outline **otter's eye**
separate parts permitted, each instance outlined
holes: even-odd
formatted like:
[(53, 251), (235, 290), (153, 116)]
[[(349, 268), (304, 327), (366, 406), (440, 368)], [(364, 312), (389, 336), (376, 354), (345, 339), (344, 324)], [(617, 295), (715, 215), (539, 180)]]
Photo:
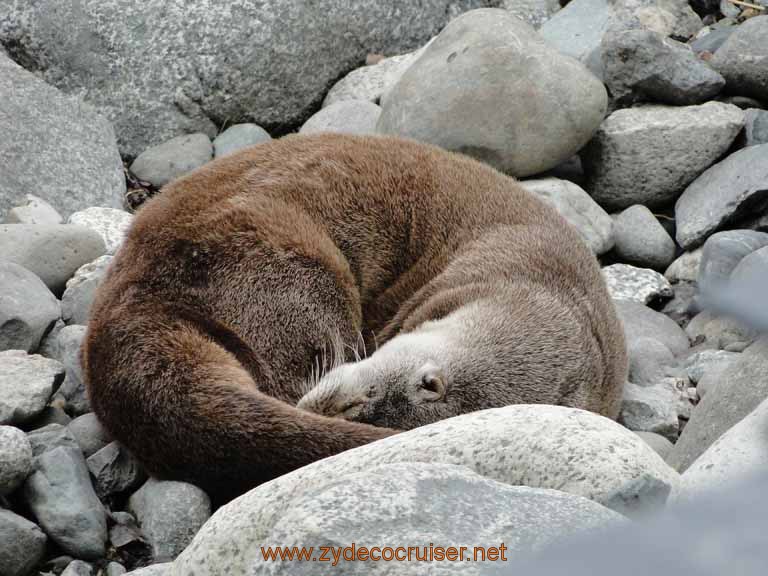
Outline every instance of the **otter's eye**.
[(426, 390), (433, 393), (438, 394), (442, 393), (442, 383), (439, 378), (439, 377), (434, 374), (423, 374), (421, 382), (421, 387)]

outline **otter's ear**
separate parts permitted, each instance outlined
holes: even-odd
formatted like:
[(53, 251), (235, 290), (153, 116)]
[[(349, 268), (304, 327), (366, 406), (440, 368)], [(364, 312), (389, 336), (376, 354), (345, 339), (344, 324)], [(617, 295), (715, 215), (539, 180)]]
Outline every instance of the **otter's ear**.
[(441, 368), (430, 362), (424, 365), (418, 372), (418, 379), (416, 393), (416, 397), (426, 402), (435, 402), (444, 398), (446, 390), (446, 381), (445, 376)]

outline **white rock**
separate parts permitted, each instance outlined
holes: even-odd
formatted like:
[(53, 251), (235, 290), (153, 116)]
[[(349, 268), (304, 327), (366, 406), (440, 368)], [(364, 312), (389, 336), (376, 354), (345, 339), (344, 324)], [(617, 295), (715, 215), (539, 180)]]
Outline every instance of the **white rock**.
[(664, 276), (654, 270), (636, 267), (625, 264), (614, 264), (603, 268), (602, 271), (611, 297), (616, 300), (627, 300), (646, 304), (657, 298), (671, 298), (674, 294), (671, 286)]
[(118, 209), (101, 207), (91, 207), (73, 214), (68, 218), (68, 223), (79, 225), (89, 228), (101, 236), (107, 249), (107, 254), (111, 255), (115, 253), (124, 239), (133, 219), (130, 213)]

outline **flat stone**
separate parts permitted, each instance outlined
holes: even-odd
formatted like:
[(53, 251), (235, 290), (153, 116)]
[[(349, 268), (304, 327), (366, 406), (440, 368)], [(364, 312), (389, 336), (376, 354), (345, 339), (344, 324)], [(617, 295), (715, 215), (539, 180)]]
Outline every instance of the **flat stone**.
[(22, 266), (11, 262), (0, 260), (0, 350), (16, 349), (32, 352), (37, 350), (43, 337), (61, 316), (60, 303), (40, 278)]
[[(607, 210), (619, 210), (639, 203), (651, 208), (664, 206), (675, 200), (682, 190), (725, 153), (743, 127), (744, 113), (734, 106), (717, 102), (708, 102), (702, 105), (679, 107), (650, 105), (614, 111), (601, 125), (595, 136), (580, 153), (587, 181), (585, 188), (596, 201)], [(689, 244), (681, 244), (685, 249)]]
[(64, 369), (59, 362), (36, 355), (28, 355), (25, 351), (11, 350), (0, 352), (0, 425), (9, 424), (15, 425), (27, 423), (43, 411), (53, 393), (62, 381)]
[(269, 141), (272, 139), (268, 132), (256, 124), (248, 123), (244, 123), (231, 126), (225, 130), (214, 139), (213, 144), (215, 157), (219, 158), (233, 153), (254, 145)]
[(768, 34), (768, 19), (757, 17), (748, 20), (739, 25), (716, 52), (710, 62), (726, 79), (729, 92), (744, 96), (752, 97), (764, 102), (768, 100), (768, 46), (764, 40)]
[(73, 213), (68, 219), (68, 223), (89, 228), (101, 236), (106, 247), (107, 253), (111, 255), (115, 253), (123, 241), (133, 219), (132, 215), (125, 211), (112, 208), (92, 207)]
[(702, 249), (698, 248), (688, 252), (684, 252), (669, 265), (664, 273), (665, 278), (671, 283), (686, 282), (697, 282), (699, 275), (699, 270), (702, 258)]
[(0, 565), (3, 569), (2, 576), (27, 576), (42, 560), (45, 552), (47, 537), (38, 526), (9, 510), (0, 507)]
[(745, 148), (734, 153), (705, 171), (688, 186), (677, 201), (675, 208), (677, 227), (677, 241), (685, 250), (703, 244), (707, 237), (723, 227), (738, 220), (764, 211), (768, 206), (768, 143)]
[(657, 299), (671, 298), (674, 293), (669, 283), (664, 276), (653, 270), (645, 268), (639, 268), (625, 264), (615, 264), (601, 268), (610, 295), (615, 300), (626, 300), (646, 304)]
[(641, 267), (646, 267), (656, 269), (664, 269), (671, 264), (675, 256), (676, 250), (675, 243), (653, 214), (647, 207), (640, 205), (633, 205), (623, 211), (614, 218), (614, 248), (617, 255), (623, 262)]
[(638, 340), (648, 338), (655, 339), (664, 344), (671, 352), (677, 356), (681, 355), (689, 349), (689, 341), (687, 335), (679, 325), (666, 316), (637, 302), (625, 300), (615, 301), (616, 308), (623, 325), (627, 342), (630, 347)]
[(136, 458), (126, 449), (116, 442), (112, 442), (89, 457), (86, 462), (94, 481), (94, 487), (98, 496), (104, 499), (139, 487), (146, 478), (146, 474)]
[(213, 159), (213, 146), (207, 134), (197, 133), (176, 137), (142, 152), (130, 166), (130, 170), (139, 178), (155, 186), (160, 187), (188, 173)]
[(111, 437), (108, 432), (103, 426), (94, 413), (86, 413), (72, 420), (68, 425), (69, 430), (76, 440), (86, 459), (103, 448), (112, 441)]
[(71, 279), (67, 281), (66, 287), (61, 300), (61, 313), (63, 321), (67, 324), (87, 325), (89, 320), (91, 306), (97, 289), (105, 275), (113, 257), (105, 254), (92, 262), (84, 265), (79, 268)]
[(5, 223), (40, 224), (54, 225), (63, 223), (63, 218), (48, 202), (31, 194), (26, 194), (25, 199), (25, 203), (10, 209), (5, 218)]
[(568, 181), (555, 178), (543, 178), (545, 179), (526, 180), (519, 182), (522, 186), (539, 197), (552, 204), (565, 219), (576, 228), (596, 255), (601, 255), (610, 250), (614, 244), (614, 224), (610, 216), (578, 185)]
[(357, 134), (375, 134), (377, 123), (381, 114), (381, 108), (376, 104), (363, 100), (346, 100), (337, 102), (321, 109), (307, 120), (298, 132), (305, 134), (310, 134), (324, 132), (331, 132)]
[(7, 426), (0, 426), (0, 497), (10, 494), (24, 481), (32, 469), (32, 448), (24, 432), (15, 427)]

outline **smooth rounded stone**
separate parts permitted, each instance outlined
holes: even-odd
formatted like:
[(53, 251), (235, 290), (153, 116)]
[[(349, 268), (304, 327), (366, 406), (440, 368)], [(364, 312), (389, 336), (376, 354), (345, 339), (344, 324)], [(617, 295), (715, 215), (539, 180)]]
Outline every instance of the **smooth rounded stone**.
[(665, 458), (671, 450), (673, 446), (673, 443), (662, 435), (653, 432), (641, 431), (635, 431), (635, 434), (645, 441), (650, 447), (654, 449), (660, 457)]
[(26, 194), (25, 199), (25, 204), (14, 207), (9, 210), (3, 222), (7, 223), (40, 224), (59, 224), (63, 223), (63, 217), (49, 203), (42, 199), (31, 194)]
[(382, 133), (408, 137), (438, 145), (446, 149), (468, 154), (512, 175), (523, 176), (540, 173), (565, 161), (586, 143), (602, 121), (607, 105), (605, 86), (581, 64), (561, 55), (542, 40), (530, 26), (505, 11), (497, 9), (481, 9), (467, 13), (452, 21), (426, 48), (424, 52), (405, 72), (383, 102), (377, 130)]
[[(69, 93), (80, 93), (112, 121), (123, 154), (132, 158), (148, 147), (185, 133), (202, 132), (213, 138), (219, 125), (234, 121), (252, 121), (270, 131), (285, 132), (295, 127), (312, 112), (330, 83), (363, 61), (368, 52), (395, 54), (414, 49), (438, 32), (458, 9), (463, 10), (486, 5), (488, 0), (438, 0), (383, 2), (376, 0), (328, 0), (318, 3), (304, 3), (246, 0), (232, 3), (198, 2), (168, 4), (167, 0), (147, 0), (143, 2), (101, 1), (85, 9), (80, 0), (44, 0), (32, 3), (0, 0), (0, 13), (6, 15), (0, 28), (0, 43), (8, 46), (46, 81)], [(71, 31), (63, 39), (60, 30)]]
[(94, 487), (98, 496), (102, 499), (137, 488), (146, 480), (146, 473), (133, 455), (126, 449), (116, 442), (112, 442), (86, 459), (87, 466), (94, 480)]
[(671, 283), (688, 282), (694, 282), (698, 281), (700, 264), (702, 259), (702, 249), (698, 248), (688, 252), (684, 252), (669, 265), (664, 273), (665, 278)]
[(664, 378), (678, 375), (680, 371), (674, 356), (667, 346), (654, 338), (639, 338), (628, 343), (629, 363), (629, 381), (640, 386), (656, 384)]
[(26, 434), (18, 428), (7, 426), (0, 426), (0, 497), (10, 494), (26, 479), (32, 468), (32, 448)]
[(543, 178), (545, 179), (527, 180), (519, 182), (523, 187), (552, 204), (565, 219), (577, 229), (586, 242), (596, 255), (601, 255), (610, 250), (614, 244), (614, 224), (611, 218), (582, 188), (571, 182), (554, 178)]
[(689, 349), (689, 341), (687, 335), (679, 325), (666, 316), (638, 302), (625, 300), (615, 301), (616, 308), (623, 325), (627, 342), (630, 347), (638, 340), (648, 338), (655, 339), (662, 343), (676, 356), (684, 354)]
[(324, 132), (331, 132), (357, 134), (363, 135), (376, 133), (376, 126), (381, 114), (381, 108), (376, 104), (362, 100), (348, 100), (337, 102), (321, 109), (307, 120), (298, 132), (305, 134), (312, 134)]
[(604, 68), (604, 80), (617, 107), (625, 107), (639, 101), (648, 101), (681, 106), (699, 104), (715, 97), (725, 87), (725, 79), (705, 62), (697, 57), (690, 47), (651, 30), (643, 29), (611, 29), (602, 39), (602, 49)]
[(92, 565), (81, 560), (74, 560), (68, 564), (64, 571), (62, 572), (61, 576), (93, 576), (94, 570)]
[(768, 37), (768, 19), (757, 17), (748, 20), (739, 25), (718, 50), (710, 61), (711, 65), (721, 73), (726, 79), (729, 92), (755, 98), (761, 101), (768, 101), (768, 48), (764, 38)]
[(89, 319), (91, 306), (98, 286), (105, 275), (108, 267), (114, 257), (106, 255), (98, 258), (92, 262), (84, 265), (79, 268), (71, 279), (67, 281), (66, 287), (61, 300), (61, 313), (63, 321), (67, 324), (87, 325)]
[(768, 144), (768, 110), (764, 110), (751, 108), (745, 111), (745, 125), (743, 143), (744, 147), (757, 145)]
[(80, 349), (87, 330), (86, 326), (78, 325), (69, 325), (62, 329), (58, 338), (58, 344), (60, 359), (66, 371), (66, 376), (56, 396), (63, 399), (68, 412), (75, 415), (81, 415), (91, 411), (83, 376), (80, 358)]
[(705, 171), (688, 186), (675, 204), (675, 213), (677, 225), (677, 242), (685, 249), (700, 245), (712, 234), (724, 226), (742, 218), (762, 213), (768, 205), (764, 192), (768, 186), (768, 144), (747, 147), (734, 153)]
[(0, 350), (16, 349), (31, 352), (37, 350), (43, 337), (62, 315), (59, 302), (40, 278), (22, 266), (0, 259)]
[(202, 133), (195, 133), (176, 137), (142, 152), (131, 165), (130, 169), (138, 178), (155, 186), (160, 187), (188, 173), (213, 159), (213, 146), (208, 136)]
[(707, 494), (713, 490), (723, 488), (731, 488), (743, 480), (768, 469), (768, 399), (762, 402), (747, 416), (726, 431), (703, 453), (694, 461), (681, 477), (681, 484), (675, 488), (674, 495), (675, 500), (688, 499), (700, 494)]
[(103, 426), (94, 413), (86, 413), (74, 419), (68, 425), (69, 430), (76, 440), (85, 457), (88, 458), (106, 446), (111, 442), (111, 438), (108, 432)]
[(657, 269), (664, 269), (671, 264), (675, 256), (676, 248), (675, 243), (650, 210), (642, 205), (633, 205), (614, 217), (614, 248), (617, 255), (624, 262), (642, 267), (647, 267)]
[(24, 350), (0, 351), (0, 425), (10, 424), (15, 425), (27, 423), (43, 411), (53, 393), (62, 381), (65, 369), (59, 362), (36, 355), (28, 355)]
[(66, 283), (79, 267), (105, 254), (106, 248), (102, 239), (97, 233), (85, 227), (73, 225), (41, 225), (8, 224), (0, 226), (0, 254), (3, 254), (3, 259), (20, 265), (37, 275), (54, 294), (58, 295), (62, 293)]
[(112, 208), (96, 207), (91, 207), (73, 214), (68, 219), (68, 223), (90, 228), (101, 236), (105, 244), (108, 254), (114, 254), (121, 244), (133, 220), (133, 216), (125, 211)]
[(683, 472), (720, 436), (744, 418), (768, 397), (768, 380), (765, 376), (768, 372), (768, 339), (763, 339), (753, 344), (742, 353), (739, 358), (722, 371), (719, 383), (708, 391), (697, 406), (668, 459), (670, 465)]
[(757, 278), (764, 279), (768, 271), (768, 246), (764, 246), (745, 256), (737, 265), (734, 269), (731, 275), (731, 284), (748, 283)]
[(47, 537), (38, 526), (9, 510), (0, 508), (0, 564), (3, 576), (27, 576), (42, 561), (45, 551)]
[[(757, 336), (756, 331), (744, 323), (734, 318), (725, 316), (719, 316), (709, 310), (705, 310), (694, 317), (684, 329), (692, 342), (703, 342), (718, 349), (728, 349), (732, 351), (740, 351), (755, 340)], [(740, 350), (733, 350), (734, 345), (742, 343)]]
[[(49, 203), (64, 217), (75, 211), (90, 205), (121, 206), (126, 189), (122, 163), (116, 144), (115, 134), (110, 123), (78, 98), (60, 92), (20, 66), (4, 54), (0, 53), (0, 127), (0, 175), (0, 217), (8, 210), (24, 202), (28, 194), (33, 194)], [(1, 0), (0, 7), (4, 20), (0, 27), (0, 45), (5, 40), (13, 42), (7, 35), (10, 20), (17, 12), (9, 6), (10, 0)]]
[(666, 378), (653, 385), (639, 386), (630, 382), (625, 384), (619, 422), (632, 431), (654, 432), (663, 436), (671, 441), (677, 440), (679, 429), (679, 420), (681, 416), (689, 414), (690, 410), (685, 404), (688, 400), (684, 393), (684, 380), (673, 378)]
[[(642, 204), (650, 208), (661, 207), (675, 200), (682, 190), (725, 153), (743, 127), (744, 113), (734, 106), (717, 102), (708, 102), (702, 105), (679, 107), (650, 105), (614, 111), (601, 125), (594, 137), (580, 153), (586, 177), (585, 188), (596, 201), (607, 210), (619, 210), (635, 204)], [(681, 244), (685, 249), (689, 244)]]
[[(603, 531), (629, 523), (623, 517), (587, 499), (557, 491), (508, 485), (485, 478), (461, 466), (423, 463), (393, 463), (354, 473), (344, 478), (336, 477), (294, 493), (277, 514), (274, 504), (254, 511), (247, 534), (237, 533), (235, 546), (250, 547), (256, 542), (261, 546), (309, 547), (321, 545), (346, 548), (353, 541), (356, 549), (380, 547), (397, 535), (397, 545), (427, 547), (431, 544), (445, 548), (456, 543), (466, 547), (466, 558), (459, 559), (464, 574), (467, 560), (474, 563), (468, 574), (485, 574), (494, 561), (473, 560), (474, 547), (504, 546), (503, 558), (508, 561), (521, 553), (541, 550), (572, 535)], [(221, 571), (229, 569), (236, 574), (273, 574), (275, 569), (286, 564), (263, 559), (260, 555), (248, 554), (251, 559), (235, 558), (229, 555), (217, 562)], [(341, 560), (337, 563), (311, 563), (313, 574), (360, 574), (360, 563)], [(425, 574), (424, 570), (441, 572), (442, 561), (426, 562), (397, 562), (397, 574)], [(188, 564), (186, 555), (174, 568)], [(216, 557), (209, 551), (207, 566)]]
[(736, 26), (726, 26), (711, 30), (711, 31), (705, 35), (697, 38), (690, 44), (691, 49), (697, 54), (708, 53), (713, 54), (717, 51), (736, 29)]
[(707, 239), (702, 248), (702, 256), (697, 281), (702, 292), (720, 289), (729, 281), (732, 272), (745, 256), (761, 248), (768, 246), (768, 233), (750, 230), (731, 230), (715, 233)]
[(129, 572), (126, 576), (171, 576), (172, 572), (172, 562), (155, 564)]
[(228, 155), (251, 146), (272, 140), (270, 134), (258, 125), (250, 123), (232, 125), (221, 133), (213, 140), (214, 156), (218, 158)]
[(189, 544), (200, 528), (211, 517), (211, 503), (209, 497), (202, 490), (188, 483), (172, 481), (159, 481), (151, 478), (129, 498), (129, 508), (136, 516), (140, 524), (142, 534), (152, 547), (153, 557), (156, 562), (172, 560)]
[(671, 298), (674, 294), (671, 286), (664, 276), (653, 270), (645, 268), (639, 268), (625, 264), (615, 264), (601, 268), (610, 295), (615, 300), (627, 300), (645, 304), (657, 299)]
[[(684, 364), (686, 371), (691, 382), (695, 384), (700, 383), (705, 376), (709, 374), (720, 373), (726, 368), (739, 358), (739, 353), (725, 351), (723, 350), (703, 350), (692, 355), (685, 359)], [(699, 396), (703, 397), (704, 394), (699, 391)]]
[(40, 455), (37, 459), (37, 467), (27, 480), (24, 487), (25, 499), (41, 526), (52, 540), (56, 542), (63, 551), (77, 558), (92, 560), (103, 558), (106, 552), (105, 547), (107, 536), (106, 512), (92, 487), (86, 464), (79, 448), (57, 447)]
[(123, 565), (118, 562), (109, 562), (104, 569), (104, 576), (123, 576), (127, 571)]

